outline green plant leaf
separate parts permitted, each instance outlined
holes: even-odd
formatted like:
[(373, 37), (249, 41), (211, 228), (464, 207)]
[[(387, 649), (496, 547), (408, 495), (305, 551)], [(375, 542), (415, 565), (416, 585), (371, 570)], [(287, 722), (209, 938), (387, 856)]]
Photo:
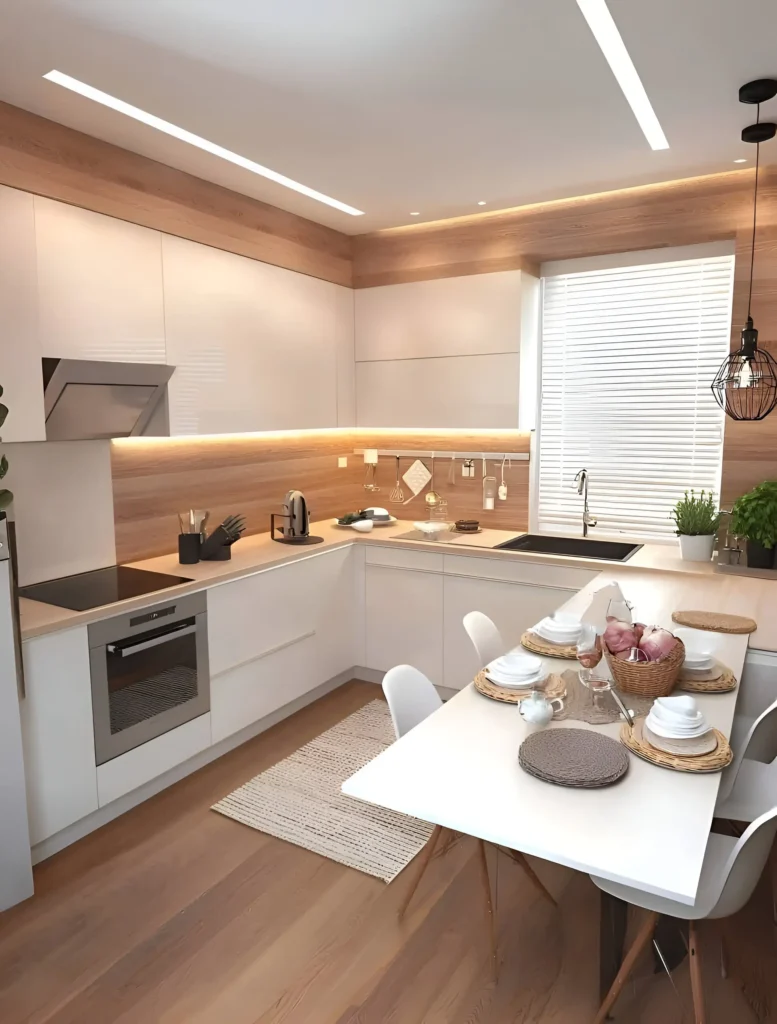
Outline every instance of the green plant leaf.
[(9, 411), (8, 407), (0, 403), (0, 426), (2, 426), (6, 419), (8, 415)]
[(10, 490), (6, 489), (0, 489), (0, 509), (5, 509), (12, 503), (13, 499), (13, 494)]
[(6, 455), (2, 455), (0, 458), (0, 479), (4, 478), (7, 473), (9, 465)]

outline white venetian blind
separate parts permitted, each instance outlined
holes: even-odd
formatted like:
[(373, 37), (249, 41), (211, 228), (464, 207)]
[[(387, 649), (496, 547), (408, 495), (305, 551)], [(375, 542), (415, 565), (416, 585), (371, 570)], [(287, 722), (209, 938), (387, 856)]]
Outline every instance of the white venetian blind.
[(573, 480), (583, 466), (589, 470), (589, 503), (592, 516), (599, 522), (594, 534), (619, 533), (649, 540), (674, 536), (670, 510), (686, 488), (720, 491), (724, 415), (709, 389), (716, 370), (729, 351), (734, 256), (726, 255), (555, 275), (543, 279), (542, 372), (539, 444), (539, 527), (543, 532), (576, 533), (581, 530), (582, 502)]

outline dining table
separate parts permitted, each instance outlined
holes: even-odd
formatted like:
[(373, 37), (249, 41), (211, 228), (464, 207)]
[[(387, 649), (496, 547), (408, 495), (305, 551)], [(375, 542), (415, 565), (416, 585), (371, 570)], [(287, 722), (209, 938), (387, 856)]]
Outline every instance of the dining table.
[[(529, 775), (517, 763), (520, 744), (538, 728), (525, 722), (515, 705), (490, 699), (470, 684), (347, 780), (342, 787), (344, 794), (522, 853), (692, 905), (695, 899), (722, 774), (693, 774), (664, 768), (629, 753), (629, 769), (617, 783), (597, 789), (581, 789), (551, 784)], [(622, 581), (625, 595), (634, 606), (636, 620), (673, 628), (671, 614), (675, 607), (672, 582), (657, 572)], [(731, 734), (739, 688), (728, 693), (693, 694), (707, 721), (728, 738)], [(708, 633), (717, 658), (741, 678), (748, 640), (745, 634)], [(621, 942), (625, 928), (625, 905), (618, 910), (611, 899), (602, 901), (602, 928)], [(569, 719), (551, 722), (547, 729), (591, 729), (618, 740), (622, 721), (601, 725)], [(595, 579), (558, 610), (580, 616), (602, 581)], [(604, 945), (612, 936), (602, 934), (602, 987), (617, 966), (619, 951)], [(578, 668), (577, 662), (542, 656), (549, 673)]]

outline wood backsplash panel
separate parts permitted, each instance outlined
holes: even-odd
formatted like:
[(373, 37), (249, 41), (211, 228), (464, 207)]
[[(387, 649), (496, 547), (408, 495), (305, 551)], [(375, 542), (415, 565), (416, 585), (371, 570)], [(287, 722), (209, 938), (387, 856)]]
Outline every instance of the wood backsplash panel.
[[(111, 450), (117, 557), (119, 562), (133, 561), (175, 550), (178, 531), (176, 513), (192, 507), (211, 509), (211, 523), (220, 522), (227, 514), (239, 512), (246, 516), (248, 533), (267, 532), (271, 513), (278, 512), (285, 493), (294, 486), (305, 493), (313, 519), (326, 519), (373, 504), (386, 505), (393, 513), (408, 520), (427, 517), (422, 495), (406, 506), (390, 506), (389, 496), (395, 481), (395, 459), (381, 457), (376, 477), (381, 490), (372, 494), (364, 490), (365, 465), (353, 449), (371, 447), (384, 449), (437, 451), (435, 488), (449, 501), (449, 518), (477, 518), (490, 527), (520, 530), (528, 528), (529, 462), (515, 462), (505, 473), (509, 497), (491, 512), (482, 511), (481, 465), (477, 463), (475, 479), (461, 478), (461, 461), (457, 462), (454, 486), (447, 481), (450, 464), (446, 451), (529, 452), (529, 434), (517, 432), (454, 434), (329, 431), (305, 433), (196, 438), (147, 439), (113, 442)], [(488, 472), (499, 477), (499, 462), (488, 462)], [(348, 468), (337, 468), (339, 455), (348, 455)], [(401, 473), (409, 467), (412, 458), (401, 459)]]

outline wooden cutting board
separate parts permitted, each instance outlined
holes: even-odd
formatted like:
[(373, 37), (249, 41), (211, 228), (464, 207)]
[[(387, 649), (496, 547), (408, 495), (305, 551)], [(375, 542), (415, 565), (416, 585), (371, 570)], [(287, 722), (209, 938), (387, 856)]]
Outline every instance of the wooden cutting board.
[(692, 610), (688, 611), (677, 611), (672, 614), (673, 621), (681, 625), (702, 630), (735, 634), (746, 634), (754, 632), (757, 628), (757, 623), (751, 618), (730, 614)]

